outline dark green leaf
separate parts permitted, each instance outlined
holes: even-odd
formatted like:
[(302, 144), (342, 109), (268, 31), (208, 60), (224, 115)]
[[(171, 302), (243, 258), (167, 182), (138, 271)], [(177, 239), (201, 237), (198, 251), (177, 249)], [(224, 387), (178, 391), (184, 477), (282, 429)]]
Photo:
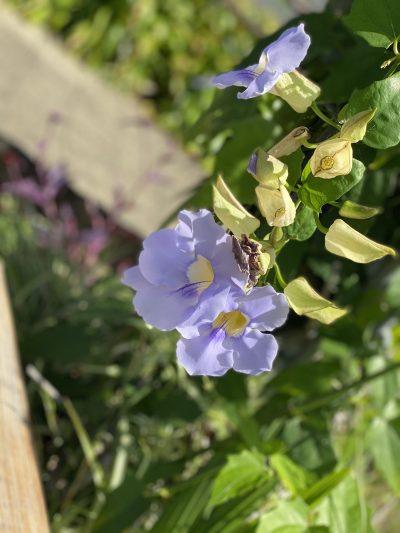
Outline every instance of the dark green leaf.
[(105, 503), (93, 526), (92, 533), (108, 533), (111, 531), (121, 531), (132, 524), (146, 509), (150, 502), (143, 497), (143, 492), (144, 488), (143, 483), (134, 478), (134, 474), (129, 474), (121, 486), (107, 495)]
[(371, 46), (387, 48), (395, 38), (400, 36), (400, 12), (398, 0), (354, 0), (350, 14), (343, 19), (346, 25), (357, 34), (364, 38)]
[(312, 236), (316, 229), (316, 226), (313, 214), (313, 211), (310, 207), (304, 206), (298, 209), (296, 215), (294, 222), (289, 226), (286, 229), (289, 237), (294, 240), (303, 241), (308, 239)]
[(340, 120), (346, 120), (358, 113), (370, 109), (377, 109), (375, 116), (369, 124), (363, 142), (369, 146), (376, 148), (388, 148), (397, 145), (400, 141), (400, 72), (383, 80), (374, 82), (366, 88), (354, 90), (347, 105), (342, 109), (339, 115)]
[(300, 198), (304, 204), (315, 211), (319, 212), (324, 204), (338, 199), (355, 186), (363, 177), (365, 168), (363, 163), (353, 158), (353, 166), (351, 172), (345, 176), (340, 176), (330, 179), (324, 179), (310, 175), (298, 193)]
[(209, 504), (212, 507), (217, 506), (246, 492), (252, 487), (256, 486), (263, 479), (268, 479), (270, 476), (266, 468), (264, 458), (262, 454), (256, 451), (245, 450), (238, 454), (229, 456), (227, 464), (222, 468), (215, 480), (212, 489)]

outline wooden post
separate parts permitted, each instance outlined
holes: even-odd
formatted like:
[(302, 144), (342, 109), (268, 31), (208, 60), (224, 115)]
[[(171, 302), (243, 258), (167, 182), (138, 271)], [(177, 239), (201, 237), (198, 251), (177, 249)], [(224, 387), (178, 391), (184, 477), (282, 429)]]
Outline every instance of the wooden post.
[(49, 529), (39, 473), (37, 466), (30, 427), (28, 402), (18, 354), (11, 310), (6, 283), (4, 268), (0, 262), (0, 407), (0, 533), (48, 533)]

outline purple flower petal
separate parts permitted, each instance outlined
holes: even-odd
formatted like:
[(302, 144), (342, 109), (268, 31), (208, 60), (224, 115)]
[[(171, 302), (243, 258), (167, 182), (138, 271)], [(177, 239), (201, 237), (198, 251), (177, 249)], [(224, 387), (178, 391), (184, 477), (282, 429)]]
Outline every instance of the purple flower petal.
[(248, 164), (247, 171), (255, 177), (256, 177), (257, 161), (257, 155), (254, 151), (251, 156)]
[[(228, 237), (224, 229), (216, 223), (211, 212), (205, 209), (203, 209), (193, 213), (189, 211), (181, 211), (178, 217), (179, 222), (175, 229), (177, 233), (191, 243), (196, 255), (201, 255), (209, 259), (219, 243), (225, 241)], [(188, 249), (187, 244), (184, 248)]]
[(188, 279), (186, 273), (190, 264), (194, 261), (194, 257), (178, 248), (178, 244), (179, 240), (175, 231), (171, 229), (163, 229), (153, 233), (145, 239), (143, 244), (144, 248), (139, 257), (139, 266), (142, 274), (147, 280), (156, 285), (165, 285), (168, 287), (181, 287), (188, 283)]
[(219, 245), (214, 256), (211, 260), (214, 272), (215, 279), (215, 283), (220, 285), (232, 282), (243, 290), (248, 280), (246, 274), (240, 271), (239, 267), (235, 259), (232, 248), (232, 237), (228, 236), (226, 242)]
[(245, 334), (238, 338), (233, 337), (225, 339), (223, 343), (226, 348), (234, 350), (233, 359), (233, 369), (239, 372), (252, 375), (257, 375), (261, 373), (272, 369), (272, 365), (278, 351), (278, 346), (277, 342), (273, 336), (268, 334), (264, 334), (256, 330), (246, 330)]
[(121, 282), (135, 290), (139, 290), (145, 288), (147, 288), (152, 285), (145, 279), (141, 273), (139, 266), (135, 266), (128, 269), (124, 272), (122, 277)]
[(228, 300), (232, 300), (231, 293), (231, 287), (225, 287), (224, 289), (210, 296), (204, 294), (197, 306), (194, 312), (190, 316), (186, 322), (177, 327), (177, 329), (183, 337), (188, 338), (196, 337), (204, 333), (203, 325), (212, 322), (217, 317), (221, 310), (225, 310), (229, 305)]
[(178, 292), (165, 287), (152, 285), (150, 284), (146, 287), (141, 287), (137, 292), (133, 301), (137, 313), (148, 323), (162, 330), (172, 330), (179, 324), (184, 323), (193, 311), (198, 297), (187, 298)]
[(299, 24), (299, 26), (291, 28), (282, 33), (278, 39), (265, 48), (263, 53), (267, 55), (268, 60), (267, 67), (268, 70), (278, 72), (279, 74), (291, 72), (298, 67), (305, 57), (311, 42), (310, 36), (304, 32), (304, 24)]
[(236, 86), (241, 86), (246, 87), (253, 81), (255, 76), (254, 71), (257, 67), (257, 65), (255, 65), (239, 70), (235, 70), (223, 73), (218, 75), (213, 78), (212, 82), (216, 87), (221, 89), (235, 85)]
[(186, 370), (191, 375), (223, 376), (232, 366), (233, 362), (233, 356), (232, 351), (227, 350), (223, 347), (221, 339), (207, 335), (196, 337), (189, 339), (181, 339), (177, 344), (177, 357), (179, 362)]
[(286, 30), (278, 39), (266, 47), (262, 53), (258, 64), (250, 66), (244, 69), (235, 70), (218, 75), (213, 78), (213, 84), (221, 89), (234, 85), (246, 87), (246, 90), (237, 94), (239, 99), (249, 99), (264, 94), (272, 89), (278, 80), (281, 74), (291, 72), (297, 68), (305, 57), (311, 42), (310, 37), (304, 32), (304, 24), (299, 24), (299, 26)]
[(273, 72), (269, 70), (265, 70), (257, 76), (249, 85), (246, 90), (237, 94), (238, 99), (247, 99), (255, 97), (266, 93), (271, 90), (278, 80), (281, 73), (277, 72)]
[(243, 313), (249, 317), (249, 326), (255, 329), (263, 331), (271, 331), (280, 326), (286, 321), (289, 310), (288, 304), (285, 296), (281, 293), (276, 293), (272, 286), (254, 288), (249, 294), (237, 298), (238, 306)]

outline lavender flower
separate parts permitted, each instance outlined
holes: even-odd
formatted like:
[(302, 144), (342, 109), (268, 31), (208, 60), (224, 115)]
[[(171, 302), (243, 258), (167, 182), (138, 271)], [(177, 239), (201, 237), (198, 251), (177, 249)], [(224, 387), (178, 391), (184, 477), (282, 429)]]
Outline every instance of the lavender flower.
[(254, 288), (248, 295), (239, 289), (226, 289), (209, 298), (200, 305), (187, 324), (177, 328), (183, 337), (177, 344), (177, 356), (180, 363), (190, 375), (222, 376), (230, 369), (246, 374), (257, 375), (271, 369), (278, 350), (278, 344), (273, 336), (261, 332), (271, 331), (285, 322), (289, 310), (285, 295), (276, 293), (271, 286)]
[(237, 94), (238, 98), (243, 99), (249, 99), (269, 92), (274, 86), (282, 74), (292, 72), (298, 67), (305, 57), (311, 41), (310, 36), (304, 32), (304, 24), (299, 24), (299, 26), (288, 29), (275, 41), (266, 47), (263, 51), (257, 65), (252, 65), (246, 68), (223, 73), (214, 77), (213, 84), (217, 87), (222, 89), (233, 85), (246, 87), (246, 90)]
[(129, 269), (124, 273), (122, 282), (136, 290), (134, 305), (138, 314), (148, 323), (162, 330), (171, 330), (187, 321), (200, 303), (225, 287), (235, 284), (243, 288), (247, 281), (246, 275), (240, 272), (232, 251), (232, 237), (226, 233), (222, 227), (216, 224), (211, 213), (204, 209), (194, 213), (183, 210), (179, 215), (179, 222), (175, 229), (163, 229), (153, 233), (143, 242), (143, 250), (139, 257), (139, 265)]

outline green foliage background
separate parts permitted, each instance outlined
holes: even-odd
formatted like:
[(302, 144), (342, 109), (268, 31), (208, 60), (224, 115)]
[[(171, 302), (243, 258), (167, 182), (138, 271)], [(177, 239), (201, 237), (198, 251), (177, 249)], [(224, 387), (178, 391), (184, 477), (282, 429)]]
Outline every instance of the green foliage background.
[[(2, 194), (0, 254), (6, 261), (24, 365), (31, 364), (63, 395), (60, 399), (32, 380), (29, 389), (53, 531), (127, 532), (298, 533), (396, 532), (399, 517), (400, 457), (400, 268), (398, 260), (387, 259), (363, 267), (326, 253), (320, 232), (305, 242), (302, 231), (310, 233), (309, 216), (305, 216), (292, 231), (294, 240), (283, 251), (279, 262), (286, 278), (304, 274), (321, 293), (352, 311), (332, 326), (323, 326), (294, 315), (278, 333), (281, 350), (272, 373), (250, 378), (231, 373), (220, 379), (191, 378), (175, 363), (175, 335), (150, 330), (132, 313), (130, 292), (120, 284), (114, 270), (116, 250), (109, 250), (95, 269), (95, 283), (86, 284), (86, 275), (57, 250), (38, 251), (32, 221), (40, 225), (50, 224), (39, 212), (24, 208), (12, 198)], [(145, 3), (154, 15), (134, 27), (139, 45), (129, 61), (138, 65), (124, 80), (128, 63), (114, 58), (127, 32), (125, 21), (133, 14), (125, 1), (112, 6), (66, 1), (30, 3), (31, 15), (50, 24), (89, 61), (104, 66), (137, 90), (159, 82), (158, 108), (182, 125), (186, 142), (202, 155), (212, 177), (194, 195), (190, 205), (210, 206), (210, 183), (220, 171), (243, 203), (254, 204), (254, 182), (245, 171), (250, 153), (259, 145), (268, 148), (297, 125), (306, 125), (321, 138), (330, 134), (311, 112), (301, 116), (271, 96), (245, 102), (236, 100), (234, 89), (221, 92), (206, 91), (206, 96), (187, 90), (187, 81), (192, 75), (231, 67), (249, 45), (250, 36), (221, 4), (175, 2)], [(350, 115), (379, 100), (379, 110), (365, 143), (355, 148), (355, 172), (338, 183), (339, 191), (315, 190), (311, 181), (303, 193), (311, 210), (320, 208), (336, 194), (367, 205), (383, 206), (383, 213), (372, 220), (354, 222), (356, 228), (398, 249), (400, 240), (399, 217), (400, 108), (397, 73), (380, 70), (379, 65), (392, 54), (384, 48), (391, 39), (385, 17), (368, 17), (368, 26), (362, 15), (377, 4), (374, 0), (355, 0), (351, 16), (344, 19), (331, 11), (302, 17), (313, 43), (302, 70), (323, 88), (321, 101), (332, 114)], [(189, 11), (188, 20), (199, 25), (196, 32), (171, 32), (178, 10)], [(198, 30), (205, 52), (202, 61), (192, 63), (188, 51)], [(307, 151), (287, 159), (292, 173), (300, 173), (311, 153)], [(91, 26), (104, 25), (101, 48), (90, 44)], [(400, 8), (386, 0), (387, 14), (396, 29)], [(338, 215), (335, 207), (325, 206), (320, 219), (327, 225)], [(267, 41), (261, 39), (243, 64), (257, 57)], [(155, 43), (148, 44), (148, 28), (157, 28)], [(221, 33), (209, 31), (211, 19)]]

